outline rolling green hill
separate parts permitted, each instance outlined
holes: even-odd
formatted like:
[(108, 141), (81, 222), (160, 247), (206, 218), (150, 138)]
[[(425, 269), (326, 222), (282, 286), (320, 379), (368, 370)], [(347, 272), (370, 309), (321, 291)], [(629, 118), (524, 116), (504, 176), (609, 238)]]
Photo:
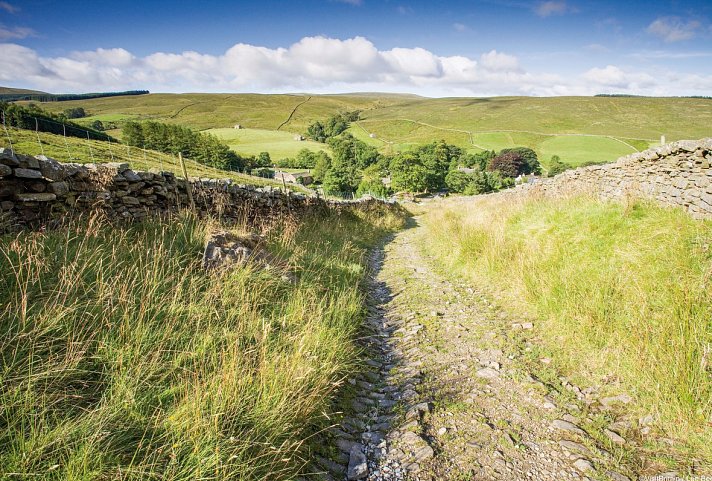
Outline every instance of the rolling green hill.
[(47, 94), (45, 92), (34, 90), (25, 89), (9, 87), (4, 87), (0, 86), (0, 95), (6, 94), (11, 95), (17, 94), (26, 95), (38, 95)]
[(315, 145), (305, 143), (285, 144), (287, 138), (252, 130), (303, 133), (310, 122), (321, 119), (341, 110), (362, 109), (361, 120), (349, 129), (354, 135), (386, 152), (406, 149), (435, 140), (442, 139), (473, 151), (504, 148), (522, 145), (536, 149), (545, 165), (552, 155), (559, 155), (563, 161), (576, 165), (589, 161), (602, 162), (655, 145), (663, 134), (670, 141), (686, 138), (694, 139), (712, 135), (712, 100), (687, 98), (603, 97), (562, 97), (544, 98), (522, 97), (468, 98), (445, 98), (435, 99), (390, 94), (301, 95), (214, 94), (153, 94), (144, 96), (107, 98), (42, 105), (46, 109), (55, 111), (75, 106), (84, 107), (95, 119), (150, 119), (183, 124), (196, 129), (227, 129), (238, 123), (248, 130), (227, 139), (236, 151), (243, 153), (269, 151), (275, 159), (290, 155), (304, 147), (318, 149)]

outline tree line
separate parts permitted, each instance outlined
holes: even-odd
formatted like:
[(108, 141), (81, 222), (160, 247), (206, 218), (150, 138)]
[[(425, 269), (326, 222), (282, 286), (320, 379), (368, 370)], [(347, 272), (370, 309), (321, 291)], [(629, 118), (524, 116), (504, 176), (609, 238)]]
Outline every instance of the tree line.
[(151, 121), (138, 122), (134, 121), (128, 121), (123, 124), (122, 131), (122, 138), (127, 145), (150, 149), (174, 155), (181, 154), (199, 163), (220, 169), (237, 171), (245, 169), (244, 159), (234, 152), (224, 143), (214, 135), (196, 132), (184, 126)]
[(50, 102), (56, 102), (76, 100), (84, 100), (107, 97), (122, 96), (144, 95), (151, 93), (147, 90), (132, 90), (128, 91), (92, 93), (78, 94), (52, 94), (48, 93), (28, 94), (0, 94), (0, 101), (27, 101)]
[(29, 104), (27, 107), (11, 103), (0, 102), (0, 107), (6, 126), (49, 133), (102, 141), (112, 141), (116, 142), (116, 139), (103, 132), (91, 128), (87, 128), (69, 120), (65, 114), (56, 114), (49, 112), (43, 110), (34, 104)]

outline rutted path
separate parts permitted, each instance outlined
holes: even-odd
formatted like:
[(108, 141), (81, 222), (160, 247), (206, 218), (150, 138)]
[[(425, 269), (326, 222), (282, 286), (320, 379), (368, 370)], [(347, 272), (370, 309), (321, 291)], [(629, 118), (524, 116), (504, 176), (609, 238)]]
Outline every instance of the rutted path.
[[(511, 349), (513, 339), (534, 327), (531, 323), (510, 320), (489, 302), (484, 294), (438, 273), (418, 247), (417, 240), (424, 230), (415, 219), (411, 228), (399, 233), (370, 258), (374, 274), (370, 287), (371, 301), (363, 343), (369, 355), (368, 370), (350, 381), (354, 392), (347, 417), (331, 430), (334, 447), (332, 459), (317, 458), (318, 468), (324, 472), (316, 478), (327, 480), (525, 480), (610, 479), (622, 481), (630, 479), (608, 469), (614, 464), (611, 456), (578, 427), (584, 416), (575, 402), (560, 406), (560, 398), (550, 397), (548, 387), (524, 371), (517, 361), (519, 354)], [(586, 397), (580, 391), (573, 396)]]

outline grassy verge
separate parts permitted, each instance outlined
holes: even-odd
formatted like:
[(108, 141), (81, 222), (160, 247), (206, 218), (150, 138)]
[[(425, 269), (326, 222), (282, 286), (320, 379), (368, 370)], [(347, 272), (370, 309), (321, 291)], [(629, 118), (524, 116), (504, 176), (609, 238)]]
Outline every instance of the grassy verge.
[(622, 206), (583, 198), (562, 201), (518, 200), (495, 196), (454, 202), (444, 209), (433, 210), (424, 218), (430, 233), (431, 249), (446, 267), (479, 283), (485, 283), (500, 291), (512, 308), (528, 310), (539, 318), (537, 334), (563, 370), (583, 385), (600, 385), (604, 395), (625, 392), (634, 397), (631, 414), (639, 416), (653, 415), (660, 436), (674, 439), (675, 454), (669, 463), (689, 464), (694, 458), (707, 467), (712, 463), (712, 402), (711, 350), (712, 332), (709, 284), (712, 271), (712, 223), (694, 221), (681, 210), (660, 208), (637, 200)]
[(0, 238), (0, 375), (0, 479), (90, 480), (293, 479), (308, 458), (310, 438), (329, 423), (330, 402), (344, 377), (355, 367), (357, 351), (353, 340), (362, 316), (363, 294), (359, 285), (365, 273), (364, 252), (381, 236), (403, 223), (401, 213), (375, 207), (371, 212), (354, 211), (308, 219), (299, 225), (287, 224), (269, 234), (269, 247), (298, 278), (296, 284), (284, 280), (279, 268), (266, 270), (250, 267), (208, 274), (199, 267), (206, 232), (220, 226), (184, 215), (170, 221), (148, 221), (138, 225), (114, 227), (97, 218), (49, 233), (26, 233)]

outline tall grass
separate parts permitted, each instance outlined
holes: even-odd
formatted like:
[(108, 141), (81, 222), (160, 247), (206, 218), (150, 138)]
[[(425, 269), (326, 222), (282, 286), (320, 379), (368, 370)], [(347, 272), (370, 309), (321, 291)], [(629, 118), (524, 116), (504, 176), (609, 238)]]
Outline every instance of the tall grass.
[(652, 414), (666, 435), (680, 440), (708, 462), (712, 462), (712, 358), (712, 309), (710, 287), (712, 272), (712, 223), (693, 220), (681, 210), (661, 208), (635, 199), (625, 204), (602, 203), (588, 198), (561, 200), (515, 200), (511, 198), (493, 197), (474, 201), (464, 201), (428, 215), (426, 220), (435, 250), (447, 265), (463, 274), (501, 290), (512, 305), (530, 309), (540, 318), (538, 333), (568, 373), (608, 387), (610, 394), (623, 391), (635, 397), (634, 412), (640, 415)]
[[(311, 436), (329, 424), (330, 398), (358, 359), (354, 339), (362, 315), (363, 295), (359, 286), (365, 270), (363, 253), (376, 239), (403, 221), (398, 212), (375, 210), (370, 212), (346, 212), (308, 219), (300, 226), (286, 226), (270, 235), (269, 249), (284, 259), (282, 267), (266, 270), (250, 267), (208, 274), (200, 266), (204, 237), (214, 224), (185, 215), (171, 221), (149, 221), (133, 226), (113, 227), (98, 216), (56, 232), (20, 234), (0, 239), (0, 479), (88, 480), (289, 479), (303, 468)], [(299, 277), (296, 283), (285, 280), (279, 270), (288, 268)]]

